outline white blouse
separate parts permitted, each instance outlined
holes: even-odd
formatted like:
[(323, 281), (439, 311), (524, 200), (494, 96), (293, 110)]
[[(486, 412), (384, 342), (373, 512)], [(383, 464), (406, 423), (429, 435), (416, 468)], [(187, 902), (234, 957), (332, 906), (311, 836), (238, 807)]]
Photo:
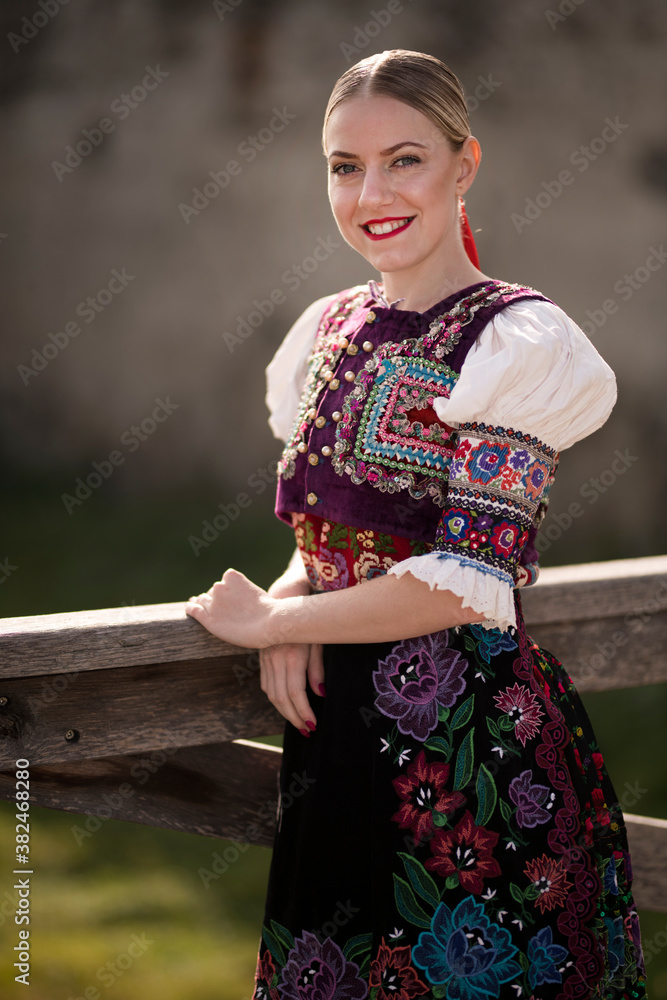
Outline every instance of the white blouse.
[[(433, 406), (438, 417), (452, 427), (475, 421), (532, 435), (556, 451), (562, 451), (604, 425), (616, 401), (616, 380), (613, 372), (576, 323), (554, 304), (539, 300), (521, 300), (498, 312), (481, 331), (466, 358), (449, 399), (435, 399)], [(455, 555), (436, 551), (409, 558), (391, 567), (389, 572), (399, 576), (408, 571), (433, 587), (450, 590), (486, 619), (483, 624), (488, 628), (516, 626), (512, 588), (467, 560), (464, 566)], [(338, 293), (314, 301), (292, 326), (267, 369), (267, 403), (270, 413), (269, 424), (275, 436), (286, 442), (296, 414), (307, 369), (308, 359), (321, 316)]]

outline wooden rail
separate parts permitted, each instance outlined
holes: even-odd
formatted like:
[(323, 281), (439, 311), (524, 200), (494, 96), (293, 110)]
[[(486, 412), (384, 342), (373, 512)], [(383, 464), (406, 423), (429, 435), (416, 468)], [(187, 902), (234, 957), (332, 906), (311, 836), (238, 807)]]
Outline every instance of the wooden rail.
[[(75, 839), (83, 840), (110, 817), (266, 846), (273, 841), (281, 751), (251, 740), (281, 732), (284, 722), (259, 689), (258, 653), (220, 642), (184, 614), (182, 603), (0, 620), (0, 798), (13, 798), (15, 760), (29, 759), (31, 803), (88, 816), (72, 826)], [(522, 594), (530, 635), (561, 659), (582, 692), (667, 682), (667, 556), (563, 567), (544, 571), (538, 584)], [(667, 912), (667, 821), (626, 814), (635, 878), (635, 897), (640, 907)]]

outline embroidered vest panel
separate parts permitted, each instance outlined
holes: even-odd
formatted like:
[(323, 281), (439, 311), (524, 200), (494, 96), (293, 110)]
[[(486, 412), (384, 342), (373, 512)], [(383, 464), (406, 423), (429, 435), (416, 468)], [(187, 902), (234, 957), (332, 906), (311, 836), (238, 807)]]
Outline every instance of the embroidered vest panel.
[(449, 398), (470, 348), (485, 325), (507, 305), (525, 299), (549, 300), (532, 288), (489, 280), (461, 290), (422, 314), (378, 306), (365, 285), (346, 290), (332, 303), (320, 321), (309, 363), (299, 408), (279, 464), (276, 515), (292, 525), (292, 513), (308, 512), (335, 522), (433, 543), (447, 497), (450, 465), (456, 450), (458, 431), (439, 421), (432, 404), (437, 397)]

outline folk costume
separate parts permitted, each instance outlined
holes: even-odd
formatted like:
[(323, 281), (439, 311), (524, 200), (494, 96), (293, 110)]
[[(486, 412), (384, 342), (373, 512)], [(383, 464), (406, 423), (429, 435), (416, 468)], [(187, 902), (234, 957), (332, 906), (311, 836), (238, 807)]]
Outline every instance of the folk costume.
[[(616, 399), (615, 376), (574, 322), (548, 298), (529, 287), (487, 279), (456, 292), (423, 313), (396, 308), (373, 281), (314, 302), (291, 328), (267, 371), (270, 426), (286, 442), (279, 467), (276, 513), (293, 527), (311, 586), (318, 593), (362, 584), (380, 574), (407, 573), (463, 598), (485, 621), (395, 642), (325, 645), (325, 697), (307, 690), (318, 726), (308, 739), (286, 724), (277, 830), (256, 977), (254, 1000), (406, 1000), (435, 997), (450, 1000), (577, 1000), (645, 997), (639, 926), (631, 891), (631, 868), (623, 816), (584, 708), (563, 666), (526, 635), (519, 590), (537, 578), (536, 533), (545, 511), (560, 452), (604, 424)], [(466, 245), (473, 260), (474, 243), (468, 229)]]

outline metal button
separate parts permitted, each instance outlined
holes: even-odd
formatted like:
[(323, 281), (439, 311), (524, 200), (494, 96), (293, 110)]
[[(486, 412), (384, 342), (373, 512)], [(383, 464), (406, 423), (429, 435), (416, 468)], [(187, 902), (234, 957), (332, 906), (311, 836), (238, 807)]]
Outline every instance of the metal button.
[(373, 343), (369, 341), (365, 341), (362, 346), (364, 351), (366, 352), (370, 352), (372, 351), (374, 347)]
[(357, 354), (359, 350), (358, 344), (351, 343), (347, 348), (347, 355), (353, 356)]
[(319, 415), (315, 421), (315, 425), (317, 428), (321, 428), (325, 426), (326, 422), (326, 417), (322, 415)]
[(318, 501), (318, 497), (315, 493), (311, 492), (306, 497), (308, 505), (315, 505)]
[(314, 453), (310, 453), (308, 456), (308, 460), (311, 465), (317, 465), (319, 462), (319, 457), (318, 455)]
[(374, 322), (376, 318), (376, 314), (371, 309), (367, 314), (365, 318), (365, 322), (370, 323)]
[(302, 441), (298, 443), (297, 447), (297, 451), (301, 453), (302, 453), (306, 452), (308, 448), (307, 444), (303, 441)]
[(351, 371), (346, 371), (344, 377), (349, 383), (355, 379), (355, 372)]
[(331, 390), (337, 390), (340, 386), (340, 380), (338, 379), (334, 379), (330, 382), (330, 386)]
[(332, 414), (332, 420), (337, 423), (338, 422), (342, 419), (342, 413), (338, 411), (334, 411)]
[(323, 455), (328, 458), (332, 453), (332, 449), (329, 445), (324, 445), (321, 450)]

